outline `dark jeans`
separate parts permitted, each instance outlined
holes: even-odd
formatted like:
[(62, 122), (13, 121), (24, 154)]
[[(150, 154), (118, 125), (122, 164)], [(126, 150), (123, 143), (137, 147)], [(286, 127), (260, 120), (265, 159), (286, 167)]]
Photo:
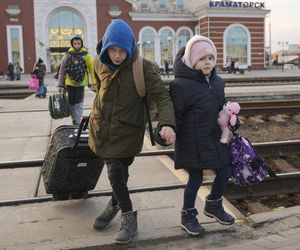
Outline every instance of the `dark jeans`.
[[(184, 200), (183, 209), (194, 208), (195, 206), (195, 202), (197, 194), (198, 191), (202, 183), (203, 179), (203, 170), (197, 171), (195, 171), (189, 170), (189, 179), (184, 192)], [(227, 185), (228, 181), (232, 174), (232, 169), (231, 164), (227, 166), (219, 169), (215, 169), (216, 176), (213, 183), (210, 195), (209, 194), (207, 198), (210, 200), (216, 200), (221, 198), (224, 192)]]
[(128, 190), (127, 183), (129, 176), (129, 172), (128, 170), (134, 159), (133, 155), (132, 157), (120, 158), (105, 158), (104, 160), (107, 166), (108, 177), (113, 191), (112, 198), (112, 203), (115, 207), (115, 205), (119, 205), (120, 208), (123, 214), (129, 211), (132, 211), (132, 203), (130, 199)]

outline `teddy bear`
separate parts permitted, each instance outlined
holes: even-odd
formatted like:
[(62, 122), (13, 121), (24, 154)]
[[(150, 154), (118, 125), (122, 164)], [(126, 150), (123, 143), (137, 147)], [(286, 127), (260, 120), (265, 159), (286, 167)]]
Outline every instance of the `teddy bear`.
[(220, 142), (225, 144), (228, 140), (230, 129), (229, 131), (228, 125), (229, 123), (232, 127), (233, 126), (236, 124), (237, 120), (237, 114), (239, 113), (240, 109), (240, 105), (236, 102), (227, 102), (223, 105), (223, 109), (219, 112), (218, 117), (218, 123), (220, 127), (222, 132)]

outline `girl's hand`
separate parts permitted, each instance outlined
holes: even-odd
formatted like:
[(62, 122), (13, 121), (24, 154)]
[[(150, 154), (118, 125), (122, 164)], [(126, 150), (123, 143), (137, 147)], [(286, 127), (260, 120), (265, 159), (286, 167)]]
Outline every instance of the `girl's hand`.
[(162, 139), (164, 139), (166, 144), (170, 145), (174, 143), (176, 138), (176, 135), (172, 127), (167, 126), (163, 126), (161, 129), (161, 131), (159, 132)]

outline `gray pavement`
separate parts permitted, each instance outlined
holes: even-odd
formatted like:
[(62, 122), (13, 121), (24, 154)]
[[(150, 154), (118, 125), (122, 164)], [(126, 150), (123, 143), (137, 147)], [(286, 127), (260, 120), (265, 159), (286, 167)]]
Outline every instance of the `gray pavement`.
[[(183, 189), (164, 191), (146, 192), (132, 194), (134, 208), (138, 210), (139, 232), (132, 243), (125, 247), (118, 247), (112, 244), (114, 234), (118, 231), (120, 223), (120, 215), (115, 219), (107, 230), (100, 232), (95, 231), (91, 226), (95, 218), (107, 203), (109, 197), (97, 197), (81, 200), (58, 201), (24, 205), (0, 207), (0, 249), (172, 249), (238, 249), (242, 248), (249, 249), (300, 249), (300, 207), (297, 207), (265, 213), (244, 218), (229, 202), (225, 200), (225, 208), (237, 218), (237, 223), (231, 226), (222, 226), (202, 214), (204, 197), (209, 191), (209, 187), (202, 187), (199, 192), (196, 205), (199, 211), (199, 219), (207, 231), (206, 236), (199, 238), (189, 238), (179, 227)], [(36, 159), (43, 159), (46, 152), (50, 136), (56, 127), (62, 124), (71, 124), (71, 119), (52, 120), (47, 110), (47, 99), (39, 99), (32, 96), (22, 100), (0, 100), (0, 162)], [(171, 160), (166, 156), (137, 157), (130, 171), (129, 188), (135, 188), (185, 183), (188, 175), (183, 171), (175, 171)], [(17, 199), (33, 197), (35, 187), (38, 180), (39, 168), (28, 168), (26, 169), (10, 169), (0, 170), (0, 200)], [(228, 88), (227, 93), (238, 95), (253, 91), (257, 96), (266, 95), (271, 91), (263, 88), (250, 89), (244, 88)], [(107, 177), (105, 168), (94, 190), (101, 191), (111, 190)], [(95, 94), (86, 89), (85, 108), (85, 113), (88, 114)], [(54, 79), (49, 74), (46, 78), (49, 94), (56, 92)], [(27, 86), (29, 75), (22, 75), (22, 80), (14, 84)], [(287, 88), (278, 86), (272, 95), (278, 92), (288, 95)], [(40, 182), (38, 196), (45, 196), (44, 183)], [(283, 72), (288, 75), (300, 75), (300, 70), (295, 69)], [(143, 150), (153, 150), (146, 136)], [(247, 73), (257, 76), (268, 73), (266, 71), (252, 71)], [(270, 75), (283, 74), (280, 70), (267, 71)], [(13, 83), (5, 81), (0, 81), (0, 86)], [(292, 91), (300, 91), (300, 86)], [(262, 90), (264, 94), (256, 94)], [(24, 112), (34, 110), (36, 112)]]

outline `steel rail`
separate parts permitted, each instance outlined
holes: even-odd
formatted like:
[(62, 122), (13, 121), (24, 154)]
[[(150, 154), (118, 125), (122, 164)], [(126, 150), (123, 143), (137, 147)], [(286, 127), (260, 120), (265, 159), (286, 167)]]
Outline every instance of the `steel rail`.
[[(36, 167), (40, 167), (43, 165), (44, 159), (33, 159), (33, 160), (13, 161), (0, 162), (0, 170), (2, 169), (6, 169), (25, 168)], [(144, 151), (135, 156), (138, 156), (136, 157), (145, 156), (151, 156), (166, 155), (170, 155), (174, 154), (174, 149), (170, 149), (168, 150), (162, 150), (148, 151)]]
[(295, 114), (300, 113), (300, 101), (298, 100), (280, 100), (276, 101), (269, 101), (247, 102), (240, 102), (241, 108), (239, 115), (257, 115), (261, 114), (266, 115), (287, 114)]
[[(290, 141), (283, 141), (269, 142), (257, 143), (253, 143), (253, 145), (261, 155), (265, 155), (288, 154), (300, 154), (300, 140), (292, 140)], [(33, 160), (13, 161), (0, 162), (0, 170), (3, 169), (26, 168), (33, 167), (39, 167), (43, 165), (43, 159), (31, 159)], [(154, 156), (165, 155), (174, 156), (174, 149), (166, 149), (164, 150), (144, 151), (135, 156), (137, 157), (148, 156)]]
[[(226, 86), (258, 86), (279, 85), (295, 85), (300, 84), (300, 77), (298, 76), (293, 76), (279, 77), (273, 76), (275, 77), (223, 77)], [(166, 84), (170, 84), (174, 79), (175, 78), (167, 78), (162, 81)]]
[[(270, 100), (268, 101), (240, 101), (241, 109), (239, 115), (257, 115), (258, 113), (269, 114), (276, 114), (281, 113), (292, 114), (299, 113), (300, 111), (300, 100)], [(33, 109), (29, 110), (6, 110), (0, 111), (0, 113), (22, 113), (27, 112), (25, 113), (38, 112), (49, 112), (48, 109)], [(91, 108), (89, 107), (84, 107), (84, 110), (88, 110)]]
[(300, 192), (300, 172), (293, 172), (291, 173), (280, 173), (275, 175), (278, 177), (272, 178), (268, 177), (259, 184), (241, 187), (234, 185), (231, 182), (227, 187), (224, 196), (229, 199), (242, 199), (252, 197), (257, 197), (273, 195), (286, 194), (294, 194)]
[[(267, 177), (264, 181), (259, 184), (254, 185), (245, 187), (239, 187), (235, 186), (231, 180), (230, 181), (225, 193), (226, 198), (239, 199), (249, 196), (249, 193), (256, 197), (263, 195), (286, 193), (292, 193), (300, 191), (300, 186), (296, 185), (300, 180), (300, 172), (291, 173), (277, 174), (276, 178)], [(4, 200), (0, 201), (0, 206), (14, 206), (24, 204), (42, 203), (43, 202), (53, 201), (52, 195), (47, 195), (45, 196), (36, 197), (32, 198), (26, 198), (10, 200)], [(178, 183), (177, 184), (163, 185), (146, 187), (134, 188), (130, 188), (129, 191), (131, 193), (136, 193), (149, 192), (160, 191), (173, 190), (186, 187), (184, 183)], [(104, 196), (110, 196), (113, 192), (110, 190), (106, 190), (104, 191), (93, 191), (89, 192), (85, 198), (97, 197)], [(203, 186), (213, 185), (213, 179), (208, 181), (203, 181), (202, 187)]]
[[(0, 115), (2, 113), (27, 113), (42, 112), (49, 112), (49, 110), (47, 109), (33, 109), (29, 110), (6, 110), (0, 111)], [(84, 110), (89, 110), (92, 108), (88, 107), (84, 107)]]

